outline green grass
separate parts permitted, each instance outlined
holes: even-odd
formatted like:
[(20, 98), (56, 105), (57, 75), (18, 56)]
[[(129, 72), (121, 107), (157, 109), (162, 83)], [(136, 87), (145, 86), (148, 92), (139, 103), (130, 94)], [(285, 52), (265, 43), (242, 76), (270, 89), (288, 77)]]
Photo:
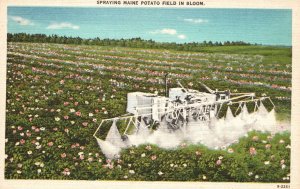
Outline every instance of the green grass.
[(240, 54), (259, 55), (268, 56), (272, 56), (291, 57), (292, 55), (292, 51), (291, 47), (270, 46), (262, 46), (256, 45), (252, 45), (250, 46), (220, 46), (206, 47), (202, 47), (201, 52), (218, 53)]

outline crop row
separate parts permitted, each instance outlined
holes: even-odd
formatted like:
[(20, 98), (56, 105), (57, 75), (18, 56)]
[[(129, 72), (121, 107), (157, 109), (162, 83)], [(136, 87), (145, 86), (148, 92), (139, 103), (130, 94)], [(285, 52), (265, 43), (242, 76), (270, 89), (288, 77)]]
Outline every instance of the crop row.
[(242, 80), (247, 80), (247, 82), (241, 82), (241, 84), (259, 85), (290, 91), (290, 73), (285, 71), (275, 70), (270, 70), (264, 74), (263, 70), (259, 73), (252, 73), (248, 70), (244, 72), (241, 68), (237, 69), (233, 69), (232, 67), (222, 67), (221, 65), (217, 66), (212, 64), (205, 67), (201, 64), (187, 64), (186, 67), (182, 66), (183, 63), (178, 64), (171, 67), (170, 65), (164, 65), (164, 62), (159, 63), (158, 61), (152, 61), (147, 59), (138, 61), (131, 58), (123, 57), (102, 57), (94, 58), (86, 56), (82, 57), (70, 58), (64, 54), (59, 54), (54, 51), (54, 55), (46, 52), (41, 52), (33, 54), (29, 53), (25, 54), (17, 52), (11, 52), (10, 55), (29, 58), (60, 62), (71, 63), (75, 66), (82, 65), (93, 66), (91, 67), (101, 69), (112, 72), (117, 70), (120, 74), (124, 73), (127, 75), (133, 72), (138, 75), (145, 75), (155, 77), (162, 77), (167, 71), (179, 78), (190, 78), (195, 74), (201, 76), (198, 78), (216, 79), (214, 78), (225, 80), (229, 82), (238, 83)]

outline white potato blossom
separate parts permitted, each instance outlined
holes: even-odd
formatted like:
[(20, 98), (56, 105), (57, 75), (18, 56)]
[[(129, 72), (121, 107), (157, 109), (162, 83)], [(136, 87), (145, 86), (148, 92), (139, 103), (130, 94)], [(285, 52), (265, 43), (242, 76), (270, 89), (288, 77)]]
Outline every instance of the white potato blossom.
[(286, 142), (282, 139), (278, 142), (281, 144), (285, 143)]

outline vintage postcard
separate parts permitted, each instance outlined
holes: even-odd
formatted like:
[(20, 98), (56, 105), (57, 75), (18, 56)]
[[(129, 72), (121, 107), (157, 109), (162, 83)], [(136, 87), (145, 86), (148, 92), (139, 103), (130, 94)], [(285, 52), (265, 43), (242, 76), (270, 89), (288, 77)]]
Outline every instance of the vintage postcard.
[(9, 1), (1, 2), (1, 126), (1, 188), (75, 187), (154, 188), (299, 188), (298, 162), (299, 148), (299, 117), (299, 64), (299, 1), (247, 1), (239, 2), (230, 0), (222, 2), (208, 1), (126, 1), (78, 0), (74, 1)]

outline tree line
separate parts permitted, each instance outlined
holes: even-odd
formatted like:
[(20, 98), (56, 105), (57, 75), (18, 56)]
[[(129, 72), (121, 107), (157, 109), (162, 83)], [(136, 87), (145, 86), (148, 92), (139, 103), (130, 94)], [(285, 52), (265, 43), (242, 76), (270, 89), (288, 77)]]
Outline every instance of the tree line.
[(50, 43), (69, 44), (88, 45), (111, 46), (129, 47), (136, 48), (142, 48), (165, 49), (179, 50), (190, 51), (200, 51), (202, 47), (217, 46), (239, 46), (252, 45), (246, 42), (240, 41), (236, 41), (214, 42), (210, 41), (196, 42), (185, 43), (165, 42), (157, 42), (153, 40), (145, 40), (140, 38), (122, 39), (100, 39), (99, 37), (86, 39), (79, 37), (72, 37), (53, 35), (38, 34), (16, 33), (13, 34), (8, 32), (7, 37), (7, 42), (22, 42), (45, 43)]

